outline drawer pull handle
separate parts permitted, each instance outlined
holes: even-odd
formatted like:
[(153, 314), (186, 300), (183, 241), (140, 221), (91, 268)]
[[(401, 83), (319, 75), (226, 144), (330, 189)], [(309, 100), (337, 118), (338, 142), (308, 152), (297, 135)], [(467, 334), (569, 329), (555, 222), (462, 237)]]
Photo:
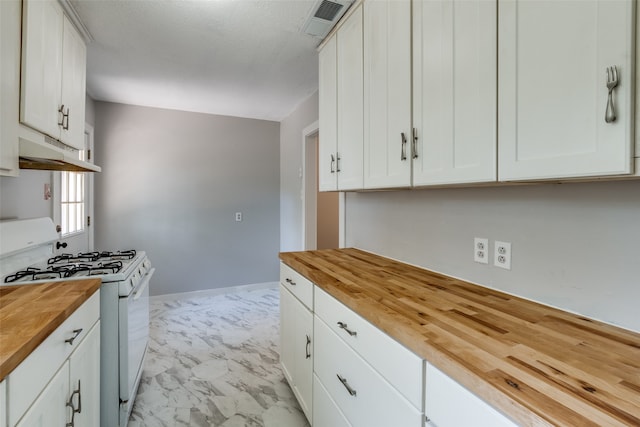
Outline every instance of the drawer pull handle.
[(347, 390), (351, 396), (356, 396), (356, 390), (353, 389), (348, 383), (346, 379), (337, 374), (337, 377)]
[(74, 336), (71, 338), (65, 340), (65, 342), (71, 344), (69, 345), (73, 345), (74, 340), (78, 337), (83, 330), (82, 328), (78, 329), (73, 330)]
[(311, 340), (309, 336), (310, 335), (306, 335), (306, 345), (305, 349), (306, 355), (306, 359), (308, 359), (311, 357), (310, 348)]
[(285, 281), (293, 286), (297, 285), (296, 284), (296, 282), (295, 282), (291, 279), (290, 278), (286, 278)]
[[(66, 423), (66, 427), (74, 427), (75, 423), (75, 413), (81, 413), (81, 382), (82, 381), (78, 380), (78, 389), (73, 392), (70, 397), (69, 400), (66, 404), (66, 406), (71, 408), (72, 412), (71, 419), (70, 423)], [(78, 393), (78, 407), (76, 408), (73, 402), (73, 397)]]
[(338, 327), (344, 330), (351, 336), (357, 336), (357, 332), (349, 329), (347, 324), (340, 321), (336, 323), (340, 326)]

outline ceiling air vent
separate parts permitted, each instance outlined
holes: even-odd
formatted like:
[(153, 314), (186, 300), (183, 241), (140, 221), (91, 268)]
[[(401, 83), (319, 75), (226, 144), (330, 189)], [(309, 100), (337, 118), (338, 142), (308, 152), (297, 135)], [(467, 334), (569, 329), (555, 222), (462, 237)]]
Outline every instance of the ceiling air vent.
[(318, 0), (313, 7), (309, 16), (302, 28), (303, 32), (319, 38), (324, 38), (331, 30), (348, 9), (354, 0)]

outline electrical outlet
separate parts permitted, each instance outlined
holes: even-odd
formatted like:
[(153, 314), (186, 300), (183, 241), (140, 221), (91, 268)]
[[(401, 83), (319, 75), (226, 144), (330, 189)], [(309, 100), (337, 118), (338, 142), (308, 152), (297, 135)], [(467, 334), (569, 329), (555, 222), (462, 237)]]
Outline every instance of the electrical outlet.
[(511, 249), (511, 243), (507, 242), (495, 241), (494, 250), (494, 264), (495, 266), (509, 270), (511, 269), (511, 256), (512, 258)]
[(474, 261), (479, 263), (488, 264), (489, 260), (488, 261), (489, 249), (489, 240), (485, 238), (479, 238), (475, 237), (474, 240)]
[(239, 222), (242, 221), (242, 212), (236, 212), (235, 215), (235, 221)]

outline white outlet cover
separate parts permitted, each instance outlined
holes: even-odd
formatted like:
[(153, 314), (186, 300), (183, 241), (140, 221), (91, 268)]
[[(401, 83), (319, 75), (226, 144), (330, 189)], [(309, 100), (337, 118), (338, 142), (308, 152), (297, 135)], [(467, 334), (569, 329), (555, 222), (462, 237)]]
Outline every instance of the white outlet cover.
[(474, 240), (474, 261), (480, 263), (485, 264), (489, 264), (489, 240), (485, 238), (479, 238), (475, 237)]
[(494, 248), (494, 265), (504, 269), (511, 270), (511, 256), (512, 258), (511, 243), (509, 242), (495, 241)]

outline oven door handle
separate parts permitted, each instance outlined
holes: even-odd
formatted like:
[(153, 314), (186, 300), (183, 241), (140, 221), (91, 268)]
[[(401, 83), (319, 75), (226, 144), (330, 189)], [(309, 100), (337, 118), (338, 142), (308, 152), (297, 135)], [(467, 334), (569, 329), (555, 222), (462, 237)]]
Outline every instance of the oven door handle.
[(133, 297), (134, 301), (140, 298), (148, 284), (149, 284), (151, 278), (155, 272), (155, 268), (150, 269), (145, 276), (144, 280), (142, 282), (138, 287), (138, 288)]

